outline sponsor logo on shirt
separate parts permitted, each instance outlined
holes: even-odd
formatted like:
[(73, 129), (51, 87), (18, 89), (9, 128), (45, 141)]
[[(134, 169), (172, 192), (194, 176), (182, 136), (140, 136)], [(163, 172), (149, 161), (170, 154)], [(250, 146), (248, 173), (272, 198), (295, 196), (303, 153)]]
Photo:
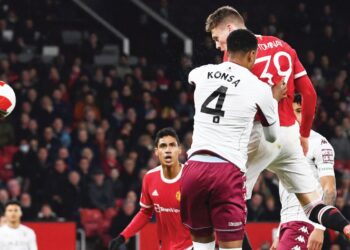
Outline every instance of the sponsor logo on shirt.
[(164, 213), (162, 212), (169, 213), (180, 213), (180, 209), (172, 208), (166, 208), (162, 207), (158, 204), (154, 204), (154, 210), (158, 213)]
[(297, 245), (293, 247), (292, 250), (301, 250), (301, 247)]
[(152, 196), (159, 196), (158, 191), (156, 189), (152, 192)]
[(181, 199), (181, 195), (180, 191), (177, 191), (176, 194), (176, 200), (180, 201)]
[(228, 226), (233, 227), (237, 227), (242, 225), (242, 222), (228, 222)]

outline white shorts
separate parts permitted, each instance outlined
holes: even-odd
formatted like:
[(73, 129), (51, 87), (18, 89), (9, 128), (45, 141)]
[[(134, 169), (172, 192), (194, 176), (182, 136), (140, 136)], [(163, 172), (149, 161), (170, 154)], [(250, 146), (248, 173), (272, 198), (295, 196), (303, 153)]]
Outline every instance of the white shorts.
[(280, 127), (280, 134), (276, 142), (272, 143), (265, 140), (262, 126), (260, 122), (255, 122), (253, 128), (248, 147), (248, 157), (246, 177), (247, 177), (247, 199), (251, 198), (253, 188), (261, 172), (265, 169), (267, 169), (276, 174), (285, 188), (290, 193), (307, 193), (315, 191), (317, 186), (317, 181), (314, 176), (311, 169), (308, 164), (303, 152), (300, 142), (299, 126), (297, 123), (288, 127)]

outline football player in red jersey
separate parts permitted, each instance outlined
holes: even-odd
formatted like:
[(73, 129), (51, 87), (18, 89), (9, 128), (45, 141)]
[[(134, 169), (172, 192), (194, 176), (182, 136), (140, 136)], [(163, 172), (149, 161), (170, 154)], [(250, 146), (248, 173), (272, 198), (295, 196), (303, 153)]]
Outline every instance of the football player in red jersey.
[(154, 211), (156, 215), (157, 231), (159, 242), (159, 249), (166, 250), (186, 250), (192, 248), (192, 242), (190, 234), (187, 228), (182, 224), (180, 214), (180, 180), (183, 167), (178, 158), (181, 150), (179, 139), (175, 131), (171, 128), (164, 128), (157, 133), (155, 140), (155, 153), (159, 160), (161, 165), (147, 172), (143, 180), (142, 191), (140, 201), (141, 209), (120, 235), (111, 241), (109, 248), (111, 250), (117, 250), (121, 244), (141, 230), (150, 220)]
[[(324, 226), (344, 233), (350, 239), (350, 224), (335, 207), (326, 205), (322, 202), (322, 198), (316, 191), (316, 180), (307, 166), (305, 155), (308, 151), (308, 141), (315, 111), (317, 96), (312, 84), (294, 49), (285, 42), (276, 37), (256, 35), (258, 39), (258, 48), (256, 60), (252, 71), (257, 77), (271, 86), (283, 78), (287, 86), (287, 97), (279, 101), (279, 112), (282, 136), (274, 143), (267, 142), (262, 135), (262, 128), (260, 122), (255, 122), (250, 141), (247, 168), (247, 198), (250, 198), (253, 187), (260, 173), (266, 168), (276, 173), (282, 182), (284, 187), (291, 193), (295, 193), (309, 219)], [(229, 6), (222, 6), (209, 15), (206, 21), (206, 31), (210, 32), (217, 48), (225, 52), (224, 59), (226, 61), (227, 37), (233, 31), (239, 29), (246, 29), (244, 20), (237, 10)], [(295, 91), (300, 93), (303, 99), (302, 108), (302, 116), (300, 128), (297, 124), (292, 105)]]

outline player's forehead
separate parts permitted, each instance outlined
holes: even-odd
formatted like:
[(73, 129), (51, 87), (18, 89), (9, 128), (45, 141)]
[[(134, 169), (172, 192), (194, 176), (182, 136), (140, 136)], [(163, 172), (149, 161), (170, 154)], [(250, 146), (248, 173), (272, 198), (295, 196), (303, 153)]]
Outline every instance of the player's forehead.
[(8, 205), (5, 210), (6, 211), (15, 211), (13, 210), (17, 211), (15, 210), (20, 210), (20, 207), (18, 205), (12, 204), (14, 205)]
[(301, 104), (293, 102), (293, 108), (294, 110), (301, 109), (302, 105), (301, 107)]
[(178, 144), (176, 138), (172, 136), (168, 135), (163, 137), (162, 137), (159, 139), (158, 146), (163, 145), (176, 144), (176, 145)]

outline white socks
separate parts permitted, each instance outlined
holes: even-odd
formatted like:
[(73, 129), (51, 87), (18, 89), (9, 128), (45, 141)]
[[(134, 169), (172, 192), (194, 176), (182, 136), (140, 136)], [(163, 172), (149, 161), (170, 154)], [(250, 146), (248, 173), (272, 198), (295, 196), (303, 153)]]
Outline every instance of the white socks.
[(219, 248), (219, 250), (242, 250), (242, 248)]
[(214, 250), (215, 248), (215, 241), (208, 243), (203, 243), (193, 242), (193, 249), (196, 250)]

